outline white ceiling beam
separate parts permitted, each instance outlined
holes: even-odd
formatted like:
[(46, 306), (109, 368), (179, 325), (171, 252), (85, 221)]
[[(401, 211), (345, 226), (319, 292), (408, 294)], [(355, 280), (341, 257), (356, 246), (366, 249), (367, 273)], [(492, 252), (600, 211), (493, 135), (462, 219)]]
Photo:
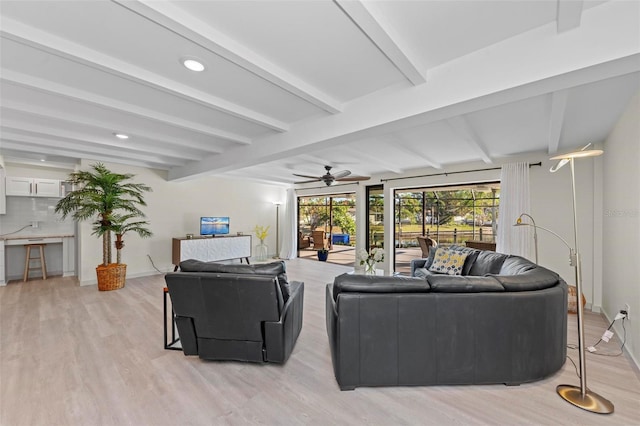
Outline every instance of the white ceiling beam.
[(163, 113), (116, 100), (79, 89), (19, 73), (2, 68), (0, 68), (0, 80), (12, 84), (78, 101), (95, 105), (122, 113), (126, 113), (191, 131), (200, 133), (240, 144), (248, 145), (252, 143), (251, 139), (235, 134)]
[(150, 71), (101, 53), (71, 41), (23, 24), (7, 18), (3, 20), (0, 35), (5, 38), (87, 66), (169, 94), (233, 116), (280, 132), (289, 130), (288, 124), (223, 99), (192, 88), (186, 85), (161, 76)]
[[(202, 158), (201, 154), (195, 153), (191, 150), (184, 149), (180, 150), (162, 148), (152, 144), (132, 140), (122, 141), (96, 140), (85, 135), (77, 134), (62, 130), (38, 125), (30, 125), (27, 129), (23, 122), (17, 122), (14, 120), (3, 118), (2, 125), (0, 125), (2, 132), (1, 138), (11, 137), (8, 134), (21, 135), (24, 137), (37, 136), (47, 140), (54, 141), (58, 145), (65, 143), (64, 141), (74, 143), (76, 148), (101, 150), (106, 153), (114, 148), (116, 148), (124, 154), (127, 155), (138, 153), (149, 156), (158, 155), (166, 157), (167, 159), (176, 160), (182, 159), (190, 161), (196, 160)], [(181, 161), (177, 161), (176, 164), (185, 163)]]
[[(640, 71), (640, 47), (636, 41), (640, 20), (636, 12), (636, 5), (629, 2), (612, 2), (584, 12), (583, 24), (572, 32), (572, 37), (554, 37), (555, 22), (529, 31), (437, 67), (430, 71), (430, 83), (414, 87), (409, 90), (382, 90), (352, 101), (342, 114), (309, 120), (293, 125), (289, 132), (260, 138), (250, 147), (236, 147), (216, 156), (211, 156), (186, 167), (171, 169), (168, 180), (182, 180), (227, 170), (233, 167), (244, 167), (275, 160), (322, 148), (327, 149), (364, 138), (427, 124), (521, 100)], [(513, 61), (524, 51), (529, 53), (522, 61)], [(613, 25), (618, 31), (609, 31)], [(596, 8), (598, 13), (589, 13)]]
[(461, 116), (452, 117), (446, 120), (445, 121), (452, 131), (468, 143), (470, 148), (474, 151), (483, 162), (490, 164), (493, 162), (484, 142), (470, 124), (466, 117), (459, 115)]
[(425, 162), (425, 166), (434, 168), (435, 169), (442, 169), (444, 168), (442, 164), (437, 162), (427, 155), (422, 152), (407, 148), (407, 147), (400, 144), (394, 144), (394, 150), (400, 151), (405, 153), (409, 155), (416, 156), (423, 160)]
[(415, 56), (410, 54), (408, 47), (404, 46), (400, 37), (389, 23), (385, 22), (384, 16), (380, 14), (376, 13), (375, 9), (368, 7), (362, 0), (334, 0), (334, 2), (364, 34), (413, 85), (419, 85), (425, 83), (426, 79), (418, 66), (419, 61)]
[[(2, 133), (0, 140), (9, 142), (17, 142), (34, 145), (43, 146), (54, 146), (57, 148), (79, 151), (85, 153), (90, 153), (141, 160), (154, 162), (158, 164), (164, 164), (170, 166), (181, 166), (187, 164), (189, 160), (183, 157), (179, 157), (130, 149), (123, 147), (117, 151), (118, 155), (114, 155), (114, 149), (83, 141), (64, 139), (46, 134), (37, 133), (25, 134), (8, 127), (0, 126)], [(22, 150), (28, 151), (27, 148)]]
[(384, 155), (380, 155), (376, 152), (364, 151), (348, 145), (344, 145), (340, 148), (348, 153), (349, 153), (352, 158), (358, 158), (361, 162), (375, 165), (391, 173), (400, 174), (405, 171), (401, 168), (397, 167), (393, 167), (389, 161), (386, 161)]
[[(98, 156), (92, 151), (85, 151), (81, 153), (83, 159), (124, 164), (158, 169), (169, 170), (172, 165), (162, 162), (150, 161), (147, 157), (137, 161), (131, 156), (120, 156), (108, 155), (114, 151)], [(78, 151), (74, 149), (70, 150), (55, 148), (45, 141), (40, 141), (42, 142), (31, 144), (38, 147), (38, 152), (47, 155), (67, 157), (74, 158), (78, 158)], [(25, 151), (25, 141), (2, 141), (3, 148), (16, 151)]]
[[(85, 116), (81, 116), (47, 108), (36, 105), (22, 105), (3, 98), (0, 111), (5, 111), (5, 118), (7, 113), (19, 113), (31, 118), (48, 119), (53, 119), (61, 122), (62, 125), (68, 124), (70, 129), (74, 125), (84, 125), (102, 131), (106, 134), (112, 134), (114, 130), (121, 129), (122, 123), (114, 123), (110, 126), (106, 126), (104, 120)], [(148, 142), (158, 142), (170, 145), (177, 145), (180, 149), (185, 148), (189, 148), (194, 149), (208, 153), (219, 153), (224, 152), (222, 148), (216, 146), (211, 143), (195, 141), (188, 138), (172, 138), (162, 134), (157, 134), (150, 130), (145, 129), (139, 133), (137, 129), (127, 126), (127, 135), (134, 137), (144, 134), (144, 140)], [(26, 130), (29, 130), (29, 124), (21, 126)]]
[(551, 104), (548, 131), (548, 154), (555, 154), (558, 150), (564, 121), (568, 97), (568, 90), (562, 90), (551, 93)]
[(580, 26), (583, 8), (583, 0), (557, 0), (557, 15), (556, 19), (557, 25), (557, 32), (560, 33), (576, 28)]
[(25, 157), (24, 151), (17, 151), (2, 149), (6, 153), (4, 157), (6, 163), (15, 163), (21, 166), (26, 165), (48, 168), (52, 168), (74, 170), (76, 162), (75, 163), (75, 158), (69, 158), (70, 162), (62, 162), (60, 158), (56, 158), (56, 162), (45, 158), (45, 162), (40, 159), (29, 158)]
[(211, 27), (196, 17), (190, 15), (178, 6), (169, 2), (150, 1), (112, 0), (112, 1), (165, 28), (239, 66), (269, 82), (308, 102), (324, 110), (333, 114), (341, 112), (343, 107), (341, 103), (315, 87), (269, 61), (250, 49)]

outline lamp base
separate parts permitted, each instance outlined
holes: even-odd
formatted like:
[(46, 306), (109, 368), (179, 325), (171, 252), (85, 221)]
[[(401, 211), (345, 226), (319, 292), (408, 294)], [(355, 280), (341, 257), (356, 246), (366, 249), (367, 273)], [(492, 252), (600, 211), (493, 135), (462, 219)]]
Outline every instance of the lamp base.
[(558, 385), (556, 389), (557, 393), (566, 401), (576, 406), (585, 410), (600, 414), (609, 414), (614, 412), (614, 404), (602, 396), (588, 390), (583, 397), (580, 387), (571, 385)]

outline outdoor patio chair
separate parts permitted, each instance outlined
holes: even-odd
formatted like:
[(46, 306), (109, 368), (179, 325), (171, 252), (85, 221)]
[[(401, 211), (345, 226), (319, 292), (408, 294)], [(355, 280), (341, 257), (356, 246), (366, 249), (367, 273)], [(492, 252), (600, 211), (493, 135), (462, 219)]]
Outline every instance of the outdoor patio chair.
[(425, 258), (429, 257), (430, 249), (432, 247), (436, 247), (438, 243), (434, 240), (428, 237), (424, 236), (416, 236), (417, 239), (422, 252), (422, 257)]
[(327, 247), (327, 243), (328, 241), (326, 237), (325, 236), (325, 232), (323, 231), (312, 231), (313, 248), (316, 249), (322, 249)]

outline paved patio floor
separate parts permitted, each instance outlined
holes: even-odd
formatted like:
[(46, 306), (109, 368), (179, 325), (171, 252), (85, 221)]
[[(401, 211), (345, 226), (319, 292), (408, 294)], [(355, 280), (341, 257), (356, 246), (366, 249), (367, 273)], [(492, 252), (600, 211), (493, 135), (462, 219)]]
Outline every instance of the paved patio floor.
[[(395, 271), (404, 275), (410, 275), (410, 262), (412, 259), (421, 258), (421, 250), (417, 247), (410, 247), (408, 248), (400, 248), (396, 249), (396, 264)], [(355, 247), (338, 245), (334, 245), (330, 251), (327, 262), (349, 266), (354, 266), (355, 258)], [(305, 258), (317, 261), (317, 251), (311, 248), (307, 248), (300, 250), (299, 255), (300, 258)]]

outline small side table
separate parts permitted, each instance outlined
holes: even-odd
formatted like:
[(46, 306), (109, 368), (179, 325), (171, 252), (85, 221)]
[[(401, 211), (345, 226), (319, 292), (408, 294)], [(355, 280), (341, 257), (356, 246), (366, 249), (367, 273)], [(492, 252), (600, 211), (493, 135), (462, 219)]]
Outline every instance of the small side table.
[(181, 346), (175, 346), (176, 343), (180, 341), (180, 337), (176, 337), (175, 330), (175, 314), (171, 306), (171, 318), (170, 322), (171, 326), (171, 341), (168, 341), (168, 331), (167, 306), (167, 302), (168, 288), (164, 287), (163, 291), (164, 305), (163, 314), (164, 312), (164, 350), (182, 350)]

